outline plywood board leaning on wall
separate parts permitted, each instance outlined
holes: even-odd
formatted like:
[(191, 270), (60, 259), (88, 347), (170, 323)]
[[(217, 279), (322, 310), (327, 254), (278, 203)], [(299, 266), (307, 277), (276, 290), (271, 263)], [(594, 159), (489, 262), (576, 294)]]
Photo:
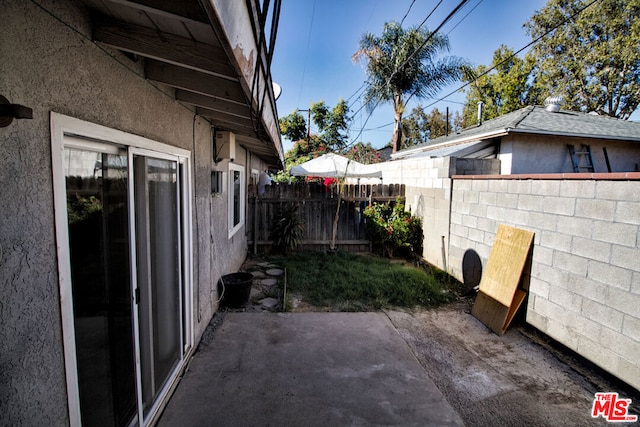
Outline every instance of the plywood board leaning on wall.
[(526, 287), (522, 282), (523, 273), (530, 257), (534, 234), (533, 232), (500, 224), (487, 264), (479, 286), (479, 291), (472, 310), (472, 314), (498, 335), (504, 334), (526, 296)]

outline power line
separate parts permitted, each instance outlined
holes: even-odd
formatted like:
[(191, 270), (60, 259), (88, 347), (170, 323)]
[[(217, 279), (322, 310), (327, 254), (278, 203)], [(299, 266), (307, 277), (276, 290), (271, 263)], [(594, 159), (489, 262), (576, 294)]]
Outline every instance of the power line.
[(443, 0), (440, 0), (431, 11), (423, 21), (419, 24), (418, 29), (421, 28), (432, 15), (440, 5), (441, 4)]
[(402, 19), (400, 23), (400, 25), (401, 27), (403, 23), (406, 18), (410, 12), (416, 0), (413, 0), (410, 5), (407, 11)]
[(465, 14), (463, 18), (450, 29), (446, 34), (447, 36), (461, 23), (480, 5), (483, 1), (484, 0), (479, 0), (477, 4), (466, 14)]
[(527, 48), (538, 42), (549, 34), (568, 22), (588, 8), (601, 0), (593, 0), (581, 9), (565, 19), (549, 30), (521, 48), (505, 59), (494, 65), (473, 79), (441, 98), (423, 108), (428, 108), (456, 93), (468, 86), (495, 69), (501, 65), (507, 62)]
[(304, 61), (301, 81), (297, 105), (300, 105), (301, 94), (303, 89), (307, 63), (308, 56), (310, 49), (311, 35), (313, 24), (315, 14), (316, 0), (314, 0), (312, 9), (311, 20), (309, 27), (307, 42), (307, 46), (305, 52), (305, 56)]
[[(402, 63), (390, 77), (389, 82), (390, 82), (397, 72), (399, 70), (405, 66), (433, 37), (455, 14), (470, 0), (462, 0), (456, 7), (442, 22), (434, 31), (430, 33), (423, 43)], [(426, 17), (423, 22), (424, 23), (426, 21)]]

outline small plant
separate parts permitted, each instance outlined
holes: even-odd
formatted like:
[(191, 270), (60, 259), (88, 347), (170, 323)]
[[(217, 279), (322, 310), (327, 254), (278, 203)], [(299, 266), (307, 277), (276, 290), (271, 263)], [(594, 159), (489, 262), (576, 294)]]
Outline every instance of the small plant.
[(366, 220), (366, 229), (369, 239), (376, 245), (380, 246), (385, 256), (392, 257), (397, 250), (407, 249), (413, 252), (421, 252), (423, 236), (422, 227), (420, 219), (416, 217), (412, 217), (410, 213), (404, 210), (404, 203), (398, 198), (394, 205), (387, 203), (374, 203), (365, 209), (364, 214)]
[(273, 241), (273, 245), (284, 253), (294, 249), (301, 244), (305, 227), (299, 212), (298, 204), (288, 203), (282, 207), (275, 218), (271, 235)]

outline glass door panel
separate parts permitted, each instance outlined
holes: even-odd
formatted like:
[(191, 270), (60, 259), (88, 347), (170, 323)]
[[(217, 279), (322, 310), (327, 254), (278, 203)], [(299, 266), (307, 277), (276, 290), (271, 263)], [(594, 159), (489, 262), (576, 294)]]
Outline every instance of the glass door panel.
[(129, 257), (128, 196), (127, 159), (126, 152), (119, 152), (115, 147), (112, 153), (66, 148), (64, 152), (64, 159), (74, 324), (81, 416), (82, 424), (86, 426), (99, 425), (121, 426), (128, 425), (136, 414), (135, 374)]
[(179, 208), (178, 161), (156, 158), (133, 154), (134, 191), (136, 226), (136, 252), (138, 299), (138, 317), (143, 411), (146, 417), (182, 357), (181, 286), (180, 221)]

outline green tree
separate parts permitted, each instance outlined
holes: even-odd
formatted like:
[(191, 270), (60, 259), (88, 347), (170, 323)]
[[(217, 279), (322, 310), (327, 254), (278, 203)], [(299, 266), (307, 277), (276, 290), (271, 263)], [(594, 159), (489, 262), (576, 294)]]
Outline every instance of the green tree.
[(311, 118), (319, 130), (319, 134), (309, 134), (304, 116), (297, 110), (279, 119), (279, 125), (281, 134), (293, 142), (293, 147), (285, 153), (285, 170), (278, 173), (273, 180), (277, 182), (287, 182), (291, 179), (299, 181), (303, 178), (290, 178), (289, 173), (291, 167), (305, 162), (328, 152), (342, 152), (347, 150), (348, 136), (347, 131), (352, 118), (348, 115), (349, 111), (347, 102), (340, 98), (335, 107), (330, 108), (322, 101), (311, 103)]
[(300, 114), (299, 110), (296, 110), (287, 116), (279, 118), (279, 125), (280, 133), (291, 141), (293, 142), (304, 139), (308, 133), (305, 118)]
[[(403, 139), (400, 148), (406, 148), (427, 142), (431, 140), (447, 134), (447, 119), (446, 112), (441, 112), (438, 108), (434, 108), (430, 113), (426, 113), (422, 106), (418, 105), (412, 109), (411, 113), (402, 122)], [(448, 127), (449, 133), (455, 132), (460, 129), (457, 124), (459, 113), (456, 112), (454, 116), (449, 116), (448, 121)]]
[(369, 143), (358, 142), (352, 146), (349, 150), (344, 153), (347, 157), (358, 162), (365, 164), (369, 164), (378, 163), (382, 161), (381, 157), (378, 151)]
[[(513, 50), (503, 45), (494, 52), (492, 64), (488, 67), (482, 65), (478, 67), (469, 75), (465, 77), (466, 82), (471, 82), (467, 89), (465, 105), (463, 109), (463, 126), (467, 127), (477, 124), (477, 102), (483, 102), (483, 120), (488, 120), (511, 112), (532, 104), (540, 103), (539, 96), (539, 90), (532, 84), (531, 75), (534, 69), (534, 58), (528, 54), (524, 59), (514, 56)], [(486, 71), (493, 68), (490, 72)]]
[(368, 111), (373, 111), (378, 104), (390, 102), (394, 109), (394, 132), (392, 142), (392, 151), (395, 152), (401, 145), (401, 134), (402, 117), (406, 105), (413, 96), (419, 99), (434, 97), (443, 87), (460, 79), (465, 63), (461, 58), (448, 56), (437, 59), (438, 55), (449, 50), (449, 41), (446, 36), (416, 27), (405, 30), (396, 22), (385, 23), (381, 37), (368, 33), (362, 36), (360, 43), (360, 48), (353, 56), (354, 61), (360, 60), (366, 63), (367, 71), (366, 87), (363, 99)]
[(534, 14), (524, 26), (533, 39), (559, 26), (533, 48), (537, 69), (535, 84), (545, 96), (563, 96), (566, 108), (587, 112), (592, 111), (626, 120), (637, 109), (640, 102), (640, 18), (640, 0), (601, 0), (592, 4), (585, 0), (549, 0), (546, 6)]
[(312, 119), (317, 126), (320, 132), (319, 138), (333, 151), (338, 152), (344, 150), (348, 142), (348, 129), (351, 118), (348, 114), (349, 110), (347, 102), (340, 98), (335, 107), (331, 109), (322, 101), (312, 103), (311, 107)]

